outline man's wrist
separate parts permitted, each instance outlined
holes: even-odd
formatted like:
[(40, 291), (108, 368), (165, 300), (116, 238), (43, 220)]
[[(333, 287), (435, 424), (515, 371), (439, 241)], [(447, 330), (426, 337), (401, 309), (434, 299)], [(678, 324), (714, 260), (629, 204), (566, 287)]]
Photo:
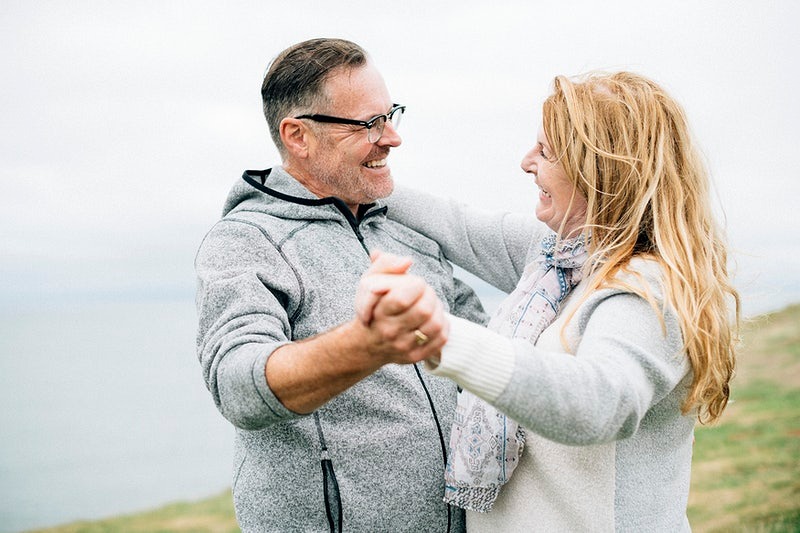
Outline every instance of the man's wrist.
[(380, 368), (386, 361), (373, 356), (368, 347), (371, 341), (368, 328), (356, 320), (351, 320), (314, 337), (281, 346), (268, 359), (264, 369), (268, 385), (280, 402), (287, 408), (298, 413), (309, 413), (340, 393)]
[(329, 354), (338, 361), (344, 362), (346, 366), (358, 373), (367, 371), (371, 374), (389, 361), (375, 349), (376, 338), (373, 332), (356, 317), (331, 331), (333, 335), (329, 348), (333, 353)]

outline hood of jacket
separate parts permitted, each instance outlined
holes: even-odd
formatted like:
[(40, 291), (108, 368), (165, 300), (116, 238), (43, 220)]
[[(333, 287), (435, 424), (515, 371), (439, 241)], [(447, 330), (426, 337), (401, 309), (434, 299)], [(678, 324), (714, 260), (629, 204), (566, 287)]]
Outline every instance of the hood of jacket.
[(237, 182), (230, 191), (224, 205), (222, 216), (241, 211), (254, 211), (277, 216), (284, 219), (307, 220), (323, 220), (332, 219), (341, 220), (343, 215), (351, 224), (356, 224), (367, 214), (384, 214), (387, 208), (376, 203), (359, 206), (358, 216), (354, 216), (352, 212), (345, 202), (337, 197), (317, 197), (281, 167), (277, 166), (267, 170), (247, 170), (243, 173), (241, 181)]

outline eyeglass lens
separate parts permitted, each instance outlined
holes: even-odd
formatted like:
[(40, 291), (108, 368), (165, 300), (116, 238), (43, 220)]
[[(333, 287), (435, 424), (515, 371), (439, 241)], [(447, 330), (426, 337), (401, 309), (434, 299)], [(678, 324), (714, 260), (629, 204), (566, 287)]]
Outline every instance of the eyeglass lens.
[[(376, 143), (381, 137), (384, 131), (386, 122), (386, 115), (383, 115), (376, 118), (371, 128), (368, 129), (368, 139), (370, 143)], [(403, 112), (403, 108), (396, 108), (389, 116), (394, 128), (398, 128), (400, 123)]]

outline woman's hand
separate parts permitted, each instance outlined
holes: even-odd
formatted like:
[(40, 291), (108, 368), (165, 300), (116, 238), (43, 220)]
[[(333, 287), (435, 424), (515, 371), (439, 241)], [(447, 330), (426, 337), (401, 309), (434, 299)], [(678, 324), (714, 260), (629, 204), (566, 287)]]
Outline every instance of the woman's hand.
[(375, 337), (377, 351), (388, 357), (391, 363), (412, 363), (438, 356), (447, 339), (449, 328), (443, 306), (433, 290), (422, 278), (406, 273), (411, 264), (411, 259), (377, 252), (372, 254), (372, 265), (362, 277), (357, 291), (355, 304), (357, 317)]

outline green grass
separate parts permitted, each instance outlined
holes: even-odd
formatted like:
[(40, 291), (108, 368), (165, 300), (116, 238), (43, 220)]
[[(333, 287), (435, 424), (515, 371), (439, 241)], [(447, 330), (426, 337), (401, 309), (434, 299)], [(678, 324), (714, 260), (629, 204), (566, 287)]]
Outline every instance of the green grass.
[(218, 496), (198, 502), (182, 502), (171, 504), (155, 510), (97, 521), (87, 522), (83, 521), (53, 528), (36, 530), (37, 533), (188, 533), (232, 533), (240, 531), (235, 520), (230, 490)]
[[(689, 519), (694, 532), (750, 532), (767, 533), (800, 532), (800, 305), (750, 321), (742, 330), (743, 343), (737, 362), (737, 373), (732, 385), (732, 400), (719, 424), (709, 427), (697, 426), (694, 450), (692, 481), (688, 511)], [(230, 492), (226, 492), (211, 499), (192, 503), (177, 503), (152, 511), (93, 522), (79, 522), (59, 527), (41, 530), (36, 533), (190, 533), (226, 533), (239, 531), (235, 521)]]
[(748, 532), (800, 532), (800, 305), (748, 322), (743, 331), (743, 344), (737, 363), (737, 374), (732, 387), (732, 401), (718, 425), (710, 427), (697, 427), (695, 441), (691, 493), (687, 512), (695, 532), (739, 531)]

